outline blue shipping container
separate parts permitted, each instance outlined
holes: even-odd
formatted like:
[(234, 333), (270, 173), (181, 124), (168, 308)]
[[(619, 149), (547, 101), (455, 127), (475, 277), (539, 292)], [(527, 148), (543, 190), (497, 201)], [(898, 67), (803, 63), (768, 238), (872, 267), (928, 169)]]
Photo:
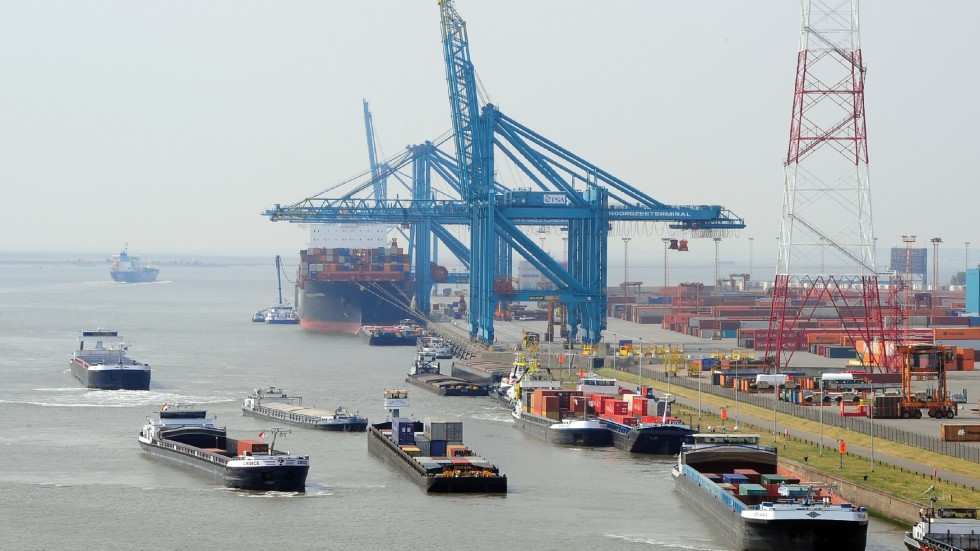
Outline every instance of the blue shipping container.
[(430, 453), (432, 457), (442, 457), (446, 456), (447, 444), (445, 440), (430, 440)]

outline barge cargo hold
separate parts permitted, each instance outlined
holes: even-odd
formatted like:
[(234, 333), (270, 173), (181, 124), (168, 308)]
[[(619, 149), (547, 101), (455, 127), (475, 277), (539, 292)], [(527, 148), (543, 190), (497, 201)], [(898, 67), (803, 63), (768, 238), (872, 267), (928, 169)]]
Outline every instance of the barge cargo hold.
[[(246, 490), (294, 492), (304, 492), (309, 468), (309, 457), (280, 452), (274, 449), (275, 436), (271, 444), (259, 441), (239, 440), (228, 437), (224, 427), (216, 427), (204, 410), (167, 409), (165, 405), (157, 420), (148, 419), (138, 438), (141, 449), (152, 457), (158, 458), (177, 466), (205, 474), (227, 487)], [(274, 435), (287, 431), (272, 429)]]
[(904, 541), (907, 551), (924, 551), (928, 550), (943, 551), (980, 551), (980, 521), (977, 517), (978, 510), (974, 508), (938, 508), (932, 507), (920, 513), (921, 521), (913, 526), (911, 532), (906, 532)]
[(420, 352), (412, 366), (407, 377), (406, 382), (443, 396), (488, 396), (488, 390), (486, 385), (472, 383), (462, 379), (441, 374), (441, 366), (437, 360), (434, 352), (424, 353)]
[(777, 474), (777, 449), (760, 445), (759, 435), (739, 434), (698, 434), (692, 436), (693, 443), (684, 445), (677, 463), (672, 470), (676, 489), (695, 508), (699, 510), (721, 531), (729, 535), (735, 551), (825, 551), (863, 551), (867, 545), (868, 510), (845, 503), (833, 503), (830, 496), (814, 495), (816, 484), (799, 482)]
[(406, 431), (410, 430), (413, 434), (424, 430), (423, 422), (402, 420), (371, 425), (368, 430), (368, 449), (370, 453), (401, 471), (428, 493), (507, 493), (507, 477), (488, 461), (478, 456), (421, 456), (421, 450), (413, 444), (396, 444), (393, 436), (400, 425)]
[(271, 387), (267, 389), (256, 389), (243, 400), (242, 409), (244, 414), (283, 422), (299, 426), (321, 430), (343, 432), (363, 432), (367, 429), (368, 419), (352, 413), (341, 406), (332, 412), (302, 406), (302, 397), (287, 395), (281, 388)]

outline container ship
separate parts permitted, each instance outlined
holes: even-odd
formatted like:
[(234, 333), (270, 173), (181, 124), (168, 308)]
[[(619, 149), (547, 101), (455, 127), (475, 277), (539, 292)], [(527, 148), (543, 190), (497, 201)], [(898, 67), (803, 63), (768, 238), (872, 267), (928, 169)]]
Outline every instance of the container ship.
[(532, 392), (521, 392), (512, 412), (516, 427), (532, 435), (557, 445), (578, 446), (612, 446), (612, 432), (596, 418), (586, 416), (586, 398), (581, 391), (537, 388)]
[(279, 429), (269, 429), (273, 435), (273, 443), (251, 440), (239, 440), (228, 437), (225, 428), (215, 426), (212, 418), (206, 417), (206, 411), (176, 408), (164, 405), (157, 420), (148, 418), (138, 438), (141, 449), (149, 455), (179, 466), (210, 476), (227, 487), (245, 490), (304, 492), (309, 468), (309, 457), (296, 455), (275, 450), (275, 435), (286, 432)]
[[(309, 248), (301, 251), (297, 277), (296, 299), (301, 327), (308, 330), (332, 333), (359, 334), (362, 326), (397, 326), (400, 320), (408, 318), (418, 321), (418, 317), (412, 306), (415, 284), (409, 257), (393, 238), (389, 243), (387, 237), (388, 228), (384, 226), (340, 225), (314, 225), (311, 229)], [(413, 334), (410, 344), (416, 343)]]
[(588, 403), (595, 409), (601, 424), (610, 429), (614, 446), (632, 453), (658, 455), (675, 455), (679, 453), (684, 442), (695, 432), (689, 425), (670, 415), (670, 396), (665, 396), (660, 400), (652, 400), (644, 395), (629, 394), (623, 395), (622, 399), (606, 394), (595, 394)]
[(710, 434), (691, 435), (692, 442), (684, 445), (672, 471), (678, 491), (724, 533), (729, 534), (735, 551), (814, 551), (831, 549), (843, 551), (863, 551), (866, 547), (868, 516), (866, 508), (832, 500), (840, 498), (826, 493), (819, 484), (807, 483), (777, 473), (777, 448), (760, 445), (760, 436), (748, 434)]
[(507, 477), (499, 472), (498, 468), (485, 459), (474, 454), (462, 441), (462, 422), (427, 418), (424, 423), (399, 416), (401, 410), (408, 406), (408, 395), (406, 390), (385, 391), (385, 404), (393, 418), (390, 422), (369, 425), (368, 434), (368, 449), (370, 453), (404, 473), (428, 493), (474, 493), (499, 494), (507, 492)]

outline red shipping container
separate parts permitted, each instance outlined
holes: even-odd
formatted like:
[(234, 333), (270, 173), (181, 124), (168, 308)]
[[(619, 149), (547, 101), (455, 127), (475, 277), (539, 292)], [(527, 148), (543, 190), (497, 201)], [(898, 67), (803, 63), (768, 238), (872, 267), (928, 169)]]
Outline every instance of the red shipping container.
[(624, 415), (628, 414), (628, 405), (626, 401), (622, 400), (614, 400), (606, 400), (604, 404), (605, 408), (605, 414), (610, 415)]
[(648, 399), (644, 398), (634, 398), (632, 401), (632, 409), (631, 413), (639, 415), (647, 415), (648, 411)]
[(268, 443), (260, 441), (248, 440), (239, 440), (237, 450), (238, 455), (243, 455), (244, 452), (256, 453), (260, 453), (264, 454), (269, 452), (269, 448)]
[(542, 411), (545, 412), (557, 412), (559, 409), (559, 400), (558, 396), (546, 396), (543, 398)]

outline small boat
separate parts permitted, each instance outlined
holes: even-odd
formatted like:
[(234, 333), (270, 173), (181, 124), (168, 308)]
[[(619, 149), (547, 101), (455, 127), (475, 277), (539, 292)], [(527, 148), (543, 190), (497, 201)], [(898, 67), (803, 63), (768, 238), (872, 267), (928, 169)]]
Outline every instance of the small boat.
[(149, 365), (127, 357), (129, 345), (125, 344), (117, 331), (100, 329), (83, 331), (78, 339), (78, 345), (70, 361), (72, 375), (88, 388), (106, 390), (148, 390), (151, 377), (151, 369)]
[(905, 532), (904, 542), (908, 551), (942, 550), (961, 551), (980, 551), (980, 522), (977, 508), (937, 508), (933, 507), (920, 511), (920, 521), (913, 526), (911, 532)]
[(777, 448), (760, 445), (760, 435), (746, 434), (709, 434), (691, 435), (692, 442), (684, 444), (672, 471), (676, 489), (720, 531), (727, 534), (735, 551), (818, 551), (830, 549), (844, 551), (863, 551), (866, 545), (868, 524), (868, 510), (839, 500), (840, 496), (825, 492), (823, 484), (805, 483), (777, 473)]
[(331, 412), (306, 407), (302, 406), (302, 397), (288, 395), (280, 388), (270, 387), (266, 389), (256, 389), (244, 399), (242, 406), (243, 414), (280, 421), (291, 424), (320, 430), (350, 432), (362, 432), (367, 429), (368, 419), (352, 413), (342, 406)]
[(485, 459), (476, 455), (462, 443), (462, 422), (428, 419), (422, 422), (400, 417), (401, 410), (408, 408), (408, 394), (406, 390), (385, 391), (385, 406), (391, 416), (391, 421), (371, 425), (368, 430), (368, 450), (370, 454), (393, 466), (414, 481), (428, 493), (475, 493), (498, 494), (507, 492), (507, 476), (499, 472), (498, 468)]
[(279, 302), (275, 305), (257, 312), (252, 317), (252, 322), (263, 322), (269, 324), (299, 324), (300, 320), (298, 314), (293, 307), (283, 300), (281, 280), (282, 273), (281, 258), (278, 254), (276, 257), (276, 268), (277, 274)]
[(276, 436), (290, 432), (275, 428), (259, 433), (260, 438), (272, 434), (272, 444), (259, 440), (239, 440), (228, 437), (225, 427), (217, 427), (204, 410), (184, 409), (165, 404), (159, 413), (159, 419), (148, 419), (138, 437), (141, 449), (149, 455), (187, 469), (208, 475), (226, 487), (247, 490), (294, 492), (304, 492), (309, 468), (309, 457), (275, 450)]
[(470, 382), (459, 378), (441, 374), (441, 367), (434, 353), (419, 353), (416, 360), (412, 365), (406, 378), (406, 382), (443, 396), (487, 396), (488, 390), (487, 385)]
[(128, 254), (128, 243), (119, 254), (112, 257), (112, 265), (110, 271), (110, 275), (113, 281), (124, 283), (144, 283), (156, 281), (159, 270), (154, 267), (146, 267), (141, 264), (139, 256), (133, 256)]
[(423, 335), (418, 337), (417, 342), (417, 351), (421, 354), (431, 354), (437, 359), (449, 359), (453, 358), (453, 352), (452, 348), (444, 338), (430, 335)]

